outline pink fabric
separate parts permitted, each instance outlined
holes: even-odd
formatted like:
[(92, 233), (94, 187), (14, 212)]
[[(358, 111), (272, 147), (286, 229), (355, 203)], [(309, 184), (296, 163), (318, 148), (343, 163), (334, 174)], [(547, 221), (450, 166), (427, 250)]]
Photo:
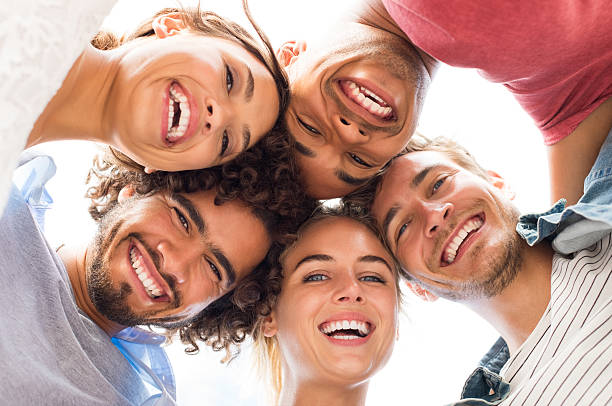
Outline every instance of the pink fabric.
[(487, 80), (504, 84), (533, 119), (542, 132), (547, 146), (556, 143), (572, 132), (592, 111), (612, 94), (612, 5), (609, 0), (417, 0), (383, 0), (385, 8), (414, 44), (435, 58), (447, 64), (458, 67), (476, 68)]

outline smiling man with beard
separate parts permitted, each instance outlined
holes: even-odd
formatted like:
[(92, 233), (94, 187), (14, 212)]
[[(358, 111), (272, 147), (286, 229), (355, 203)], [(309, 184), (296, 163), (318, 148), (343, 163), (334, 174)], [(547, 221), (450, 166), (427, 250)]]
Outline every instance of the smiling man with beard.
[(502, 336), (481, 362), (464, 386), (461, 405), (540, 405), (568, 405), (607, 404), (611, 401), (609, 383), (612, 376), (612, 285), (610, 278), (612, 271), (612, 136), (610, 132), (585, 183), (583, 198), (575, 205), (566, 207), (563, 199), (546, 213), (521, 216), (512, 202), (513, 194), (499, 174), (482, 169), (470, 154), (458, 144), (442, 138), (431, 141), (419, 137), (410, 141), (407, 153), (395, 159), (385, 174), (344, 199), (347, 204), (372, 213), (380, 225), (392, 251), (400, 263), (407, 285), (419, 296), (428, 301), (441, 297), (464, 304), (493, 325)]
[[(150, 359), (150, 366), (142, 359), (159, 357), (167, 362), (162, 349), (151, 352), (147, 345), (163, 342), (165, 338), (134, 327), (143, 325), (163, 327), (169, 335), (178, 331), (182, 340), (194, 350), (197, 342), (214, 336), (215, 302), (238, 302), (245, 308), (260, 300), (257, 295), (234, 297), (236, 290), (257, 291), (268, 268), (266, 259), (270, 251), (311, 209), (297, 188), (292, 172), (281, 163), (283, 155), (277, 148), (271, 153), (264, 142), (223, 167), (179, 173), (160, 172), (152, 175), (121, 166), (115, 161), (98, 161), (90, 173), (88, 195), (92, 202), (90, 212), (99, 225), (96, 237), (73, 246), (62, 246), (56, 251), (49, 246), (34, 218), (35, 206), (27, 203), (31, 192), (13, 187), (7, 208), (0, 220), (0, 273), (3, 279), (0, 355), (2, 359), (0, 404), (94, 404), (107, 405), (174, 404), (171, 366)], [(149, 389), (145, 382), (162, 391), (161, 398)]]

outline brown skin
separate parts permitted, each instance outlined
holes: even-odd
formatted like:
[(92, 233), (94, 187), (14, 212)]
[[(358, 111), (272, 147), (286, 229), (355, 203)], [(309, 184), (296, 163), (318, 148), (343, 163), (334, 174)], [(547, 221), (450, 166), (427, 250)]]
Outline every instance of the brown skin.
[[(307, 193), (314, 198), (330, 198), (342, 196), (355, 189), (373, 176), (404, 147), (414, 132), (423, 101), (437, 62), (411, 45), (401, 30), (393, 25), (380, 7), (373, 7), (371, 16), (342, 24), (342, 29), (328, 34), (316, 45), (293, 41), (285, 43), (278, 52), (279, 60), (288, 72), (291, 84), (292, 101), (286, 116), (287, 126), (296, 142), (296, 157)], [(382, 98), (387, 107), (393, 107), (393, 114), (382, 118), (373, 114), (353, 99), (343, 84), (348, 81), (363, 86)], [(357, 15), (366, 14), (359, 10)]]
[[(143, 324), (161, 324), (171, 318), (171, 322), (188, 321), (217, 299), (230, 290), (264, 258), (271, 242), (263, 223), (240, 201), (231, 201), (218, 206), (214, 204), (215, 190), (180, 195), (183, 200), (160, 193), (142, 198), (129, 199), (134, 193), (130, 187), (125, 187), (120, 195), (119, 204), (129, 205), (127, 211), (111, 223), (111, 228), (118, 224), (116, 235), (106, 232), (101, 235), (103, 242), (99, 251), (104, 262), (104, 273), (115, 291), (128, 286), (130, 291), (122, 302), (126, 310), (143, 319)], [(127, 326), (98, 310), (89, 293), (92, 285), (92, 262), (96, 255), (95, 243), (91, 241), (88, 245), (64, 248), (59, 253), (65, 265), (74, 290), (77, 304), (95, 323), (111, 336)], [(129, 251), (134, 244), (141, 251), (148, 270), (167, 297), (160, 300), (150, 299), (136, 276), (129, 258)], [(197, 213), (179, 202), (188, 200), (199, 214), (205, 226), (203, 234), (199, 231)], [(220, 260), (219, 252), (226, 257), (234, 273)], [(172, 300), (179, 297), (178, 304)]]

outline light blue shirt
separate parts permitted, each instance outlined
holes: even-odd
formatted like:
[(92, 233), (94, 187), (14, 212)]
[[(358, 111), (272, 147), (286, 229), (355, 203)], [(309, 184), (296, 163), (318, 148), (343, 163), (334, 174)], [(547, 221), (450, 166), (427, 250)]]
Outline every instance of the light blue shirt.
[[(172, 368), (166, 353), (162, 347), (166, 340), (164, 336), (135, 327), (124, 329), (111, 338), (112, 342), (130, 363), (147, 386), (151, 395), (141, 406), (171, 406), (176, 405), (176, 385)], [(29, 205), (40, 228), (44, 231), (45, 212), (51, 207), (53, 200), (45, 187), (46, 182), (55, 175), (56, 167), (52, 158), (48, 156), (31, 154), (25, 151), (20, 157), (20, 163), (12, 179), (25, 201)]]

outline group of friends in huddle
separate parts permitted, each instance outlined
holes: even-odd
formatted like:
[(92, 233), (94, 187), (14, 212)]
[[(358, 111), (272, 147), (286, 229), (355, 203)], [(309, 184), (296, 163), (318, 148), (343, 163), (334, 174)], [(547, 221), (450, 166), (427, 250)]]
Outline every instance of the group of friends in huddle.
[[(369, 380), (391, 357), (398, 330), (402, 283), (424, 300), (446, 299), (462, 303), (488, 321), (501, 336), (468, 378), (456, 405), (604, 405), (612, 402), (612, 135), (612, 10), (606, 2), (547, 1), (543, 2), (364, 0), (350, 5), (344, 20), (317, 42), (287, 41), (276, 51), (242, 2), (255, 34), (201, 6), (160, 10), (128, 36), (95, 31), (115, 1), (81, 3), (64, 19), (51, 17), (77, 3), (61, 0), (55, 4), (26, 0), (9, 12), (6, 27), (23, 27), (22, 38), (1, 43), (3, 90), (3, 172), (0, 187), (0, 272), (6, 284), (1, 302), (2, 404), (169, 405), (177, 403), (172, 371), (161, 345), (173, 336), (194, 353), (206, 345), (236, 357), (244, 340), (251, 339), (274, 396), (272, 402), (279, 405), (365, 405)], [(553, 207), (540, 214), (520, 214), (505, 179), (481, 166), (467, 150), (452, 140), (414, 134), (427, 92), (440, 63), (478, 69), (484, 78), (506, 86), (541, 131), (547, 146)], [(90, 213), (99, 226), (95, 235), (79, 245), (52, 247), (45, 240), (40, 209), (54, 162), (23, 150), (43, 142), (70, 139), (94, 141), (109, 146), (95, 161), (87, 178)], [(51, 24), (40, 35), (19, 23), (34, 8)], [(336, 207), (323, 206), (321, 199), (342, 198)], [(26, 180), (12, 184), (12, 174)]]

